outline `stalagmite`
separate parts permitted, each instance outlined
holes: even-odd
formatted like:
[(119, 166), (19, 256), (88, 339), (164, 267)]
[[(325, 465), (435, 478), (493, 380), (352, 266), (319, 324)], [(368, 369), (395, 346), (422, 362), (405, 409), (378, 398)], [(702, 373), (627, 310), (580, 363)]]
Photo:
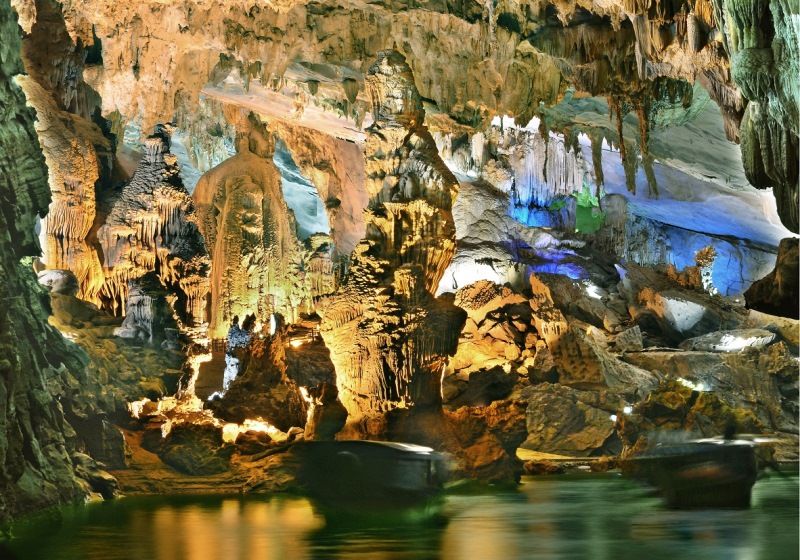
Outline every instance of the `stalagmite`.
[(199, 232), (194, 222), (194, 209), (188, 193), (181, 183), (175, 156), (169, 153), (169, 136), (162, 130), (145, 140), (142, 162), (130, 181), (114, 194), (107, 203), (110, 207), (109, 214), (97, 234), (103, 254), (103, 268), (106, 278), (100, 298), (115, 313), (124, 314), (128, 303), (128, 283), (156, 270), (160, 282), (177, 296), (178, 305), (175, 311), (189, 325), (199, 325), (205, 321), (205, 301), (208, 291), (209, 260)]
[[(233, 317), (254, 313), (261, 323), (276, 312), (293, 321), (302, 313), (314, 312), (314, 299), (331, 292), (335, 283), (335, 270), (321, 262), (325, 258), (314, 249), (306, 255), (296, 235), (294, 221), (284, 199), (278, 172), (273, 162), (274, 142), (272, 131), (251, 115), (238, 123), (237, 154), (205, 174), (198, 183), (194, 194), (199, 226), (212, 257), (210, 337), (217, 340), (223, 338)], [(313, 259), (317, 267), (309, 276), (307, 266)]]
[(395, 51), (382, 51), (369, 71), (366, 84), (372, 100), (375, 123), (367, 132), (367, 191), (370, 196), (370, 208), (365, 214), (366, 237), (353, 251), (346, 282), (332, 299), (324, 314), (321, 331), (336, 367), (340, 398), (350, 415), (350, 422), (399, 407), (438, 406), (441, 401), (441, 377), (448, 355), (454, 352), (461, 320), (459, 311), (451, 305), (434, 299), (432, 295), (455, 251), (455, 230), (450, 209), (458, 188), (457, 183), (438, 156), (433, 138), (423, 125), (424, 111), (411, 71), (404, 57)]

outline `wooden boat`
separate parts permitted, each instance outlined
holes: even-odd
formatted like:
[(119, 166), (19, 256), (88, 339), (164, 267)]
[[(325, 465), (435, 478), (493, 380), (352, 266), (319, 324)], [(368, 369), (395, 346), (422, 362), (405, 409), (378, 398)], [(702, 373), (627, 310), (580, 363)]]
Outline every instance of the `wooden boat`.
[(730, 507), (749, 507), (752, 490), (758, 474), (758, 464), (754, 441), (710, 438), (673, 444), (663, 444), (629, 457), (623, 464), (623, 472), (647, 483), (655, 488), (669, 507), (683, 508)]
[(445, 456), (427, 447), (403, 443), (359, 440), (313, 441), (304, 443), (301, 452), (301, 478), (310, 496), (324, 506), (335, 510), (362, 513), (389, 511), (427, 505), (441, 494), (446, 473)]

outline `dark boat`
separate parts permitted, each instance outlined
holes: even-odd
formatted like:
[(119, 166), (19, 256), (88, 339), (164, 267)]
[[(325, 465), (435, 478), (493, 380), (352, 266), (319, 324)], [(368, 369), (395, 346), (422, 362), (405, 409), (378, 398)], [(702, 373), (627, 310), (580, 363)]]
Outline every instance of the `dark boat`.
[(445, 456), (427, 447), (402, 443), (359, 440), (306, 442), (301, 452), (301, 478), (310, 496), (323, 506), (338, 511), (368, 514), (378, 512), (388, 512), (428, 505), (441, 495), (446, 471)]
[(680, 508), (732, 507), (737, 508), (749, 507), (752, 490), (758, 474), (758, 463), (754, 441), (711, 438), (672, 444), (662, 444), (632, 456), (623, 462), (623, 472), (645, 482), (656, 489), (669, 507)]

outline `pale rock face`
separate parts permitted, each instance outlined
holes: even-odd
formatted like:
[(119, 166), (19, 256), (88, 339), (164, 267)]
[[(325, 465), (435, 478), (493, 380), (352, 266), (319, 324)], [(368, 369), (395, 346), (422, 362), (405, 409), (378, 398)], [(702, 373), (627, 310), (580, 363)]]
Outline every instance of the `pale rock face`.
[(736, 329), (738, 330), (725, 331), (710, 333), (693, 339), (689, 339), (680, 344), (680, 348), (690, 350), (716, 352), (738, 352), (746, 348), (755, 347), (759, 347), (768, 345), (774, 340), (776, 335), (769, 331), (762, 329)]
[(703, 335), (714, 331), (734, 329), (744, 326), (746, 315), (743, 309), (724, 301), (716, 301), (708, 294), (698, 289), (681, 289), (675, 278), (669, 278), (654, 271), (629, 264), (619, 285), (620, 295), (626, 300), (630, 314), (634, 321), (641, 324), (649, 324), (660, 331), (665, 337), (676, 342)]
[(331, 135), (321, 134), (313, 129), (283, 121), (275, 121), (271, 126), (279, 138), (284, 142), (300, 171), (315, 186), (319, 197), (324, 204), (335, 254), (342, 257), (349, 256), (355, 246), (365, 235), (364, 210), (370, 200), (366, 190), (364, 148), (363, 144), (348, 141)]
[(112, 155), (111, 144), (96, 125), (58, 108), (50, 95), (33, 78), (25, 76), (18, 79), (30, 105), (37, 109), (36, 129), (48, 169), (48, 177), (52, 199), (47, 216), (42, 219), (40, 238), (42, 249), (41, 261), (48, 269), (65, 269), (73, 271), (79, 282), (78, 297), (99, 305), (103, 304), (100, 295), (105, 279), (98, 254), (89, 237), (97, 212), (95, 191), (101, 175), (110, 175)]
[(68, 270), (44, 270), (38, 273), (38, 278), (39, 283), (47, 287), (51, 293), (57, 293), (72, 296), (76, 296), (79, 291), (79, 286), (78, 281), (74, 274)]

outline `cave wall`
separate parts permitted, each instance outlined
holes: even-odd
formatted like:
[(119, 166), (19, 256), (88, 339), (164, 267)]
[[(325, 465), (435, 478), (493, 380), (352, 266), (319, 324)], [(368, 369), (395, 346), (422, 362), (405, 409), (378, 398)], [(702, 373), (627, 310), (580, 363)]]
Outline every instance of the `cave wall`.
[(84, 355), (47, 324), (47, 295), (37, 284), (31, 264), (31, 257), (39, 254), (40, 249), (34, 232), (37, 219), (44, 214), (50, 201), (46, 167), (34, 126), (35, 112), (26, 106), (25, 96), (14, 78), (24, 71), (20, 57), (21, 37), (16, 16), (7, 0), (0, 2), (0, 97), (4, 109), (0, 118), (0, 304), (0, 526), (4, 532), (13, 517), (77, 498), (85, 492), (77, 480), (70, 455), (74, 448), (75, 433), (65, 420), (62, 405), (54, 394), (73, 372), (79, 376)]

